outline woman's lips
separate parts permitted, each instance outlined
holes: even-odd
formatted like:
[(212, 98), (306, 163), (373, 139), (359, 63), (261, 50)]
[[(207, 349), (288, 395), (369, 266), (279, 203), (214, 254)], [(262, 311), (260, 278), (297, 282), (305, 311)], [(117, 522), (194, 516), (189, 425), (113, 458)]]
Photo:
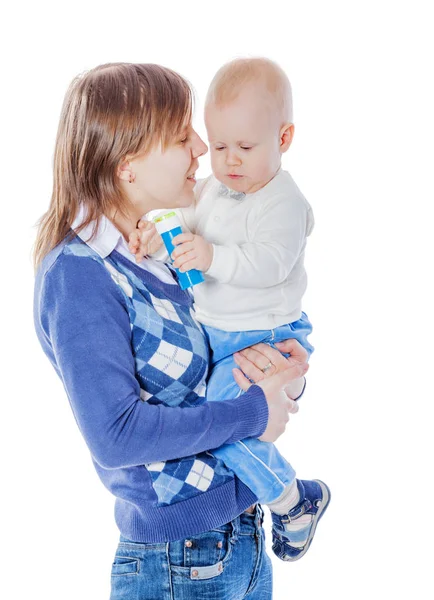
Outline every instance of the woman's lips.
[(228, 177), (232, 179), (238, 179), (244, 176), (241, 175), (233, 174), (228, 174)]

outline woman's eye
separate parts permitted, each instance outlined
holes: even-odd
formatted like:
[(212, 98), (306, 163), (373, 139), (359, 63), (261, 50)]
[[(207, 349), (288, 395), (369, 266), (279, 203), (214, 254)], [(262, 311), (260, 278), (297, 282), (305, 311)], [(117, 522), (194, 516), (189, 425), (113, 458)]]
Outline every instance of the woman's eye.
[(189, 136), (186, 137), (179, 142), (183, 144), (187, 142), (189, 138), (187, 137)]

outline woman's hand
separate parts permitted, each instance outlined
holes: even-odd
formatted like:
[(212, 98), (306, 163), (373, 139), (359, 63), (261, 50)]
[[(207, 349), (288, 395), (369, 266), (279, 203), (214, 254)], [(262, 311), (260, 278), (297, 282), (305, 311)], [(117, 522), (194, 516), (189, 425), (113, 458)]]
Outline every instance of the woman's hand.
[[(256, 383), (265, 379), (288, 368), (288, 364), (293, 364), (294, 362), (303, 363), (307, 362), (308, 358), (308, 353), (298, 341), (294, 339), (289, 339), (275, 344), (280, 351), (292, 355), (286, 358), (277, 350), (264, 343), (259, 343), (234, 354), (234, 360), (246, 376)], [(285, 388), (285, 391), (291, 399), (295, 399), (302, 393), (305, 381), (303, 377), (291, 381)], [(298, 411), (298, 405), (295, 405), (294, 413)]]
[[(284, 391), (286, 386), (292, 381), (300, 378), (304, 376), (308, 369), (308, 364), (305, 362), (301, 363), (294, 360), (291, 364), (288, 360), (286, 369), (255, 384), (262, 388), (267, 401), (269, 413), (267, 426), (263, 434), (257, 439), (267, 442), (272, 442), (276, 441), (284, 431), (289, 420), (289, 413), (296, 411), (297, 403), (289, 398)], [(233, 369), (233, 373), (235, 380), (241, 389), (246, 390), (252, 385), (239, 369)]]
[(129, 248), (132, 254), (134, 254), (137, 263), (141, 262), (144, 256), (153, 254), (164, 244), (161, 237), (157, 231), (154, 223), (143, 219), (138, 222), (136, 229), (129, 235)]

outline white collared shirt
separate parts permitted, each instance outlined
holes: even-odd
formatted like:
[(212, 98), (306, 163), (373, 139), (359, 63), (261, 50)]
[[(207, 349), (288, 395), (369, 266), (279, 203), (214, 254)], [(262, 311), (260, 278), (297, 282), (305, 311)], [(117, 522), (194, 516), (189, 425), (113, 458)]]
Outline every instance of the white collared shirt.
[[(163, 263), (151, 257), (144, 259), (139, 263), (136, 263), (135, 257), (130, 251), (127, 243), (120, 231), (115, 226), (106, 216), (102, 215), (99, 226), (94, 238), (90, 240), (94, 226), (94, 221), (79, 232), (78, 236), (104, 259), (114, 250), (117, 251), (129, 260), (141, 268), (151, 273), (165, 283), (177, 285), (168, 267)], [(85, 208), (81, 206), (78, 214), (72, 225), (72, 229), (76, 228), (84, 221), (85, 215)]]

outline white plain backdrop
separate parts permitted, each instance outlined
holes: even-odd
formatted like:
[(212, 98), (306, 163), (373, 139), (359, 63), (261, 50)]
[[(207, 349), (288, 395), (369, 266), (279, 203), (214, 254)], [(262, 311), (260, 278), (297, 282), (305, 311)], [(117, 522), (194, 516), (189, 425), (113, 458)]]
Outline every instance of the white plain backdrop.
[[(85, 70), (110, 61), (156, 62), (179, 71), (193, 83), (198, 97), (194, 124), (203, 136), (202, 105), (212, 75), (225, 61), (238, 56), (268, 56), (285, 68), (293, 84), (295, 139), (283, 162), (313, 207), (317, 224), (308, 244), (306, 263), (310, 283), (303, 304), (314, 325), (312, 341), (316, 348), (308, 378), (308, 390), (278, 446), (296, 467), (299, 478), (323, 478), (332, 489), (332, 502), (307, 556), (292, 565), (273, 558), (275, 600), (329, 598), (336, 600), (432, 598), (432, 422), (433, 253), (432, 249), (434, 104), (432, 59), (434, 51), (430, 2), (345, 1), (189, 2), (77, 2), (71, 3), (19, 3), (3, 12), (1, 117), (2, 195), (2, 436), (2, 564), (1, 597), (9, 599), (24, 598), (106, 600), (109, 596), (110, 569), (119, 536), (113, 519), (113, 498), (97, 478), (86, 446), (78, 430), (61, 383), (38, 344), (32, 322), (33, 271), (30, 258), (36, 222), (49, 205), (53, 148), (62, 99), (72, 77)], [(209, 174), (209, 156), (202, 158), (199, 177)], [(271, 554), (270, 519), (266, 511), (267, 548)]]

